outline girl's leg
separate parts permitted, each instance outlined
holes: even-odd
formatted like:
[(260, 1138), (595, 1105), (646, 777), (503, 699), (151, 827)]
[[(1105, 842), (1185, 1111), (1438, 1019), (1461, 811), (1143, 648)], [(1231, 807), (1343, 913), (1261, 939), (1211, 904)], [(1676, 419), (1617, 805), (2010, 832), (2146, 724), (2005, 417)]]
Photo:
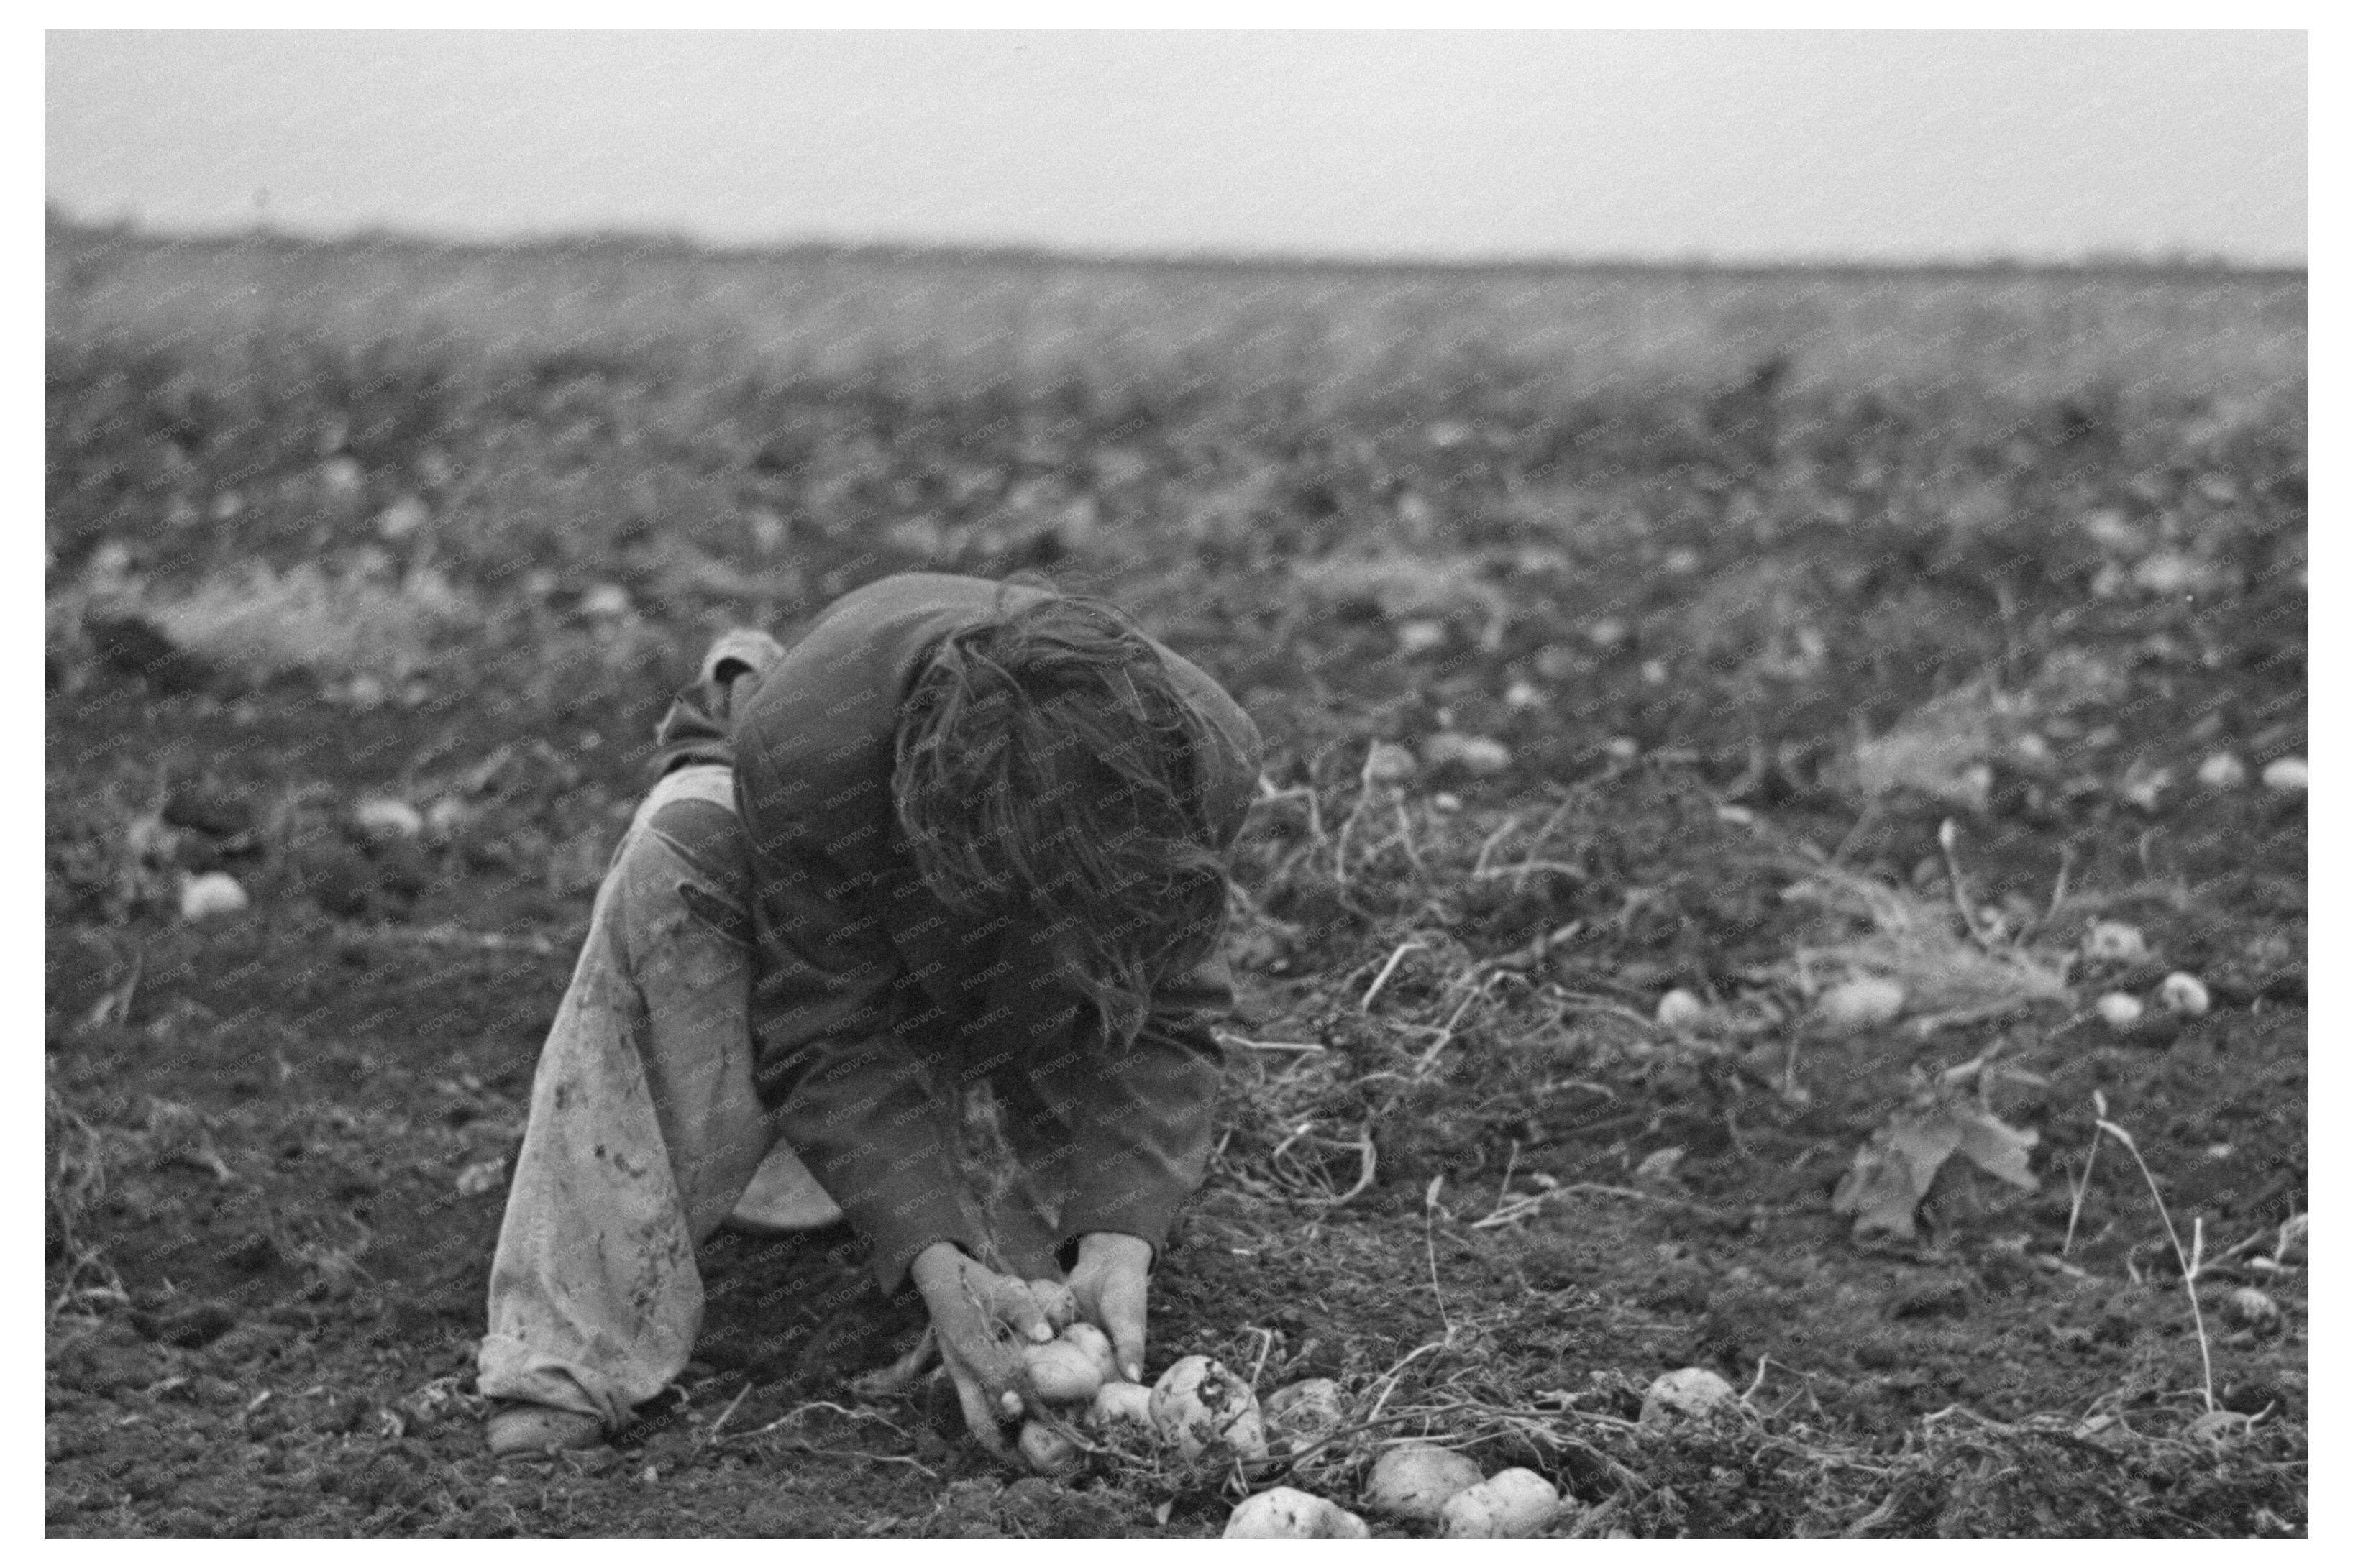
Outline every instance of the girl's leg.
[(728, 1216), (776, 1140), (752, 1086), (748, 1013), (752, 964), (745, 912), (747, 875), (727, 769), (705, 765), (674, 771), (641, 805), (597, 896), (588, 938), (543, 1054), (490, 1281), (490, 1332), (481, 1344), (480, 1389), (485, 1395), (594, 1415), (609, 1435), (682, 1370), (699, 1331), (703, 1300), (693, 1247)]

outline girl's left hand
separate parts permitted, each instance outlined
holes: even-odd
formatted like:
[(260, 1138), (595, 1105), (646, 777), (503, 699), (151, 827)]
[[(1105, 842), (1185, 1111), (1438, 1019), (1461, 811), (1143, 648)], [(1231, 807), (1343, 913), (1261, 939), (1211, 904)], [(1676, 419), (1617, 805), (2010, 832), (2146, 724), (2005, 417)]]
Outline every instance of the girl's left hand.
[(1081, 1237), (1077, 1261), (1067, 1282), (1082, 1316), (1101, 1328), (1110, 1339), (1122, 1373), (1130, 1382), (1140, 1382), (1145, 1360), (1149, 1269), (1154, 1249), (1138, 1237), (1102, 1231)]

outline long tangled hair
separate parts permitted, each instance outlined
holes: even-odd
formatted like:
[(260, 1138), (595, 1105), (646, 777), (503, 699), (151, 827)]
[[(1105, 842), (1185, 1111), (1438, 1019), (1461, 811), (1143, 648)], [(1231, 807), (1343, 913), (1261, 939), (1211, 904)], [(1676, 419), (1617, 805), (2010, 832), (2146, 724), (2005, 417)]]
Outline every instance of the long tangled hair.
[(1205, 957), (1219, 931), (1229, 882), (1203, 798), (1212, 759), (1229, 742), (1176, 690), (1168, 667), (1124, 612), (1098, 599), (1059, 594), (1015, 609), (1001, 602), (988, 619), (942, 639), (900, 709), (892, 785), (897, 817), (923, 879), (950, 909), (984, 919), (1008, 913), (1043, 926), (1070, 981), (1097, 1007), (1104, 1039), (1131, 1044), (1146, 1019), (1154, 982)]

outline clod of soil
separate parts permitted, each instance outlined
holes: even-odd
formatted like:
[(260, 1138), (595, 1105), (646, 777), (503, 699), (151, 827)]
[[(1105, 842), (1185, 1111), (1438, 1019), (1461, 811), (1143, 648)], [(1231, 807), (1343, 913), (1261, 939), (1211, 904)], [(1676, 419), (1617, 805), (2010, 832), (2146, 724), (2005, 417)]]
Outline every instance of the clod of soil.
[(1490, 737), (1461, 734), (1446, 731), (1431, 737), (1422, 747), (1422, 762), (1433, 770), (1452, 766), (1473, 777), (1485, 777), (1499, 773), (1510, 766), (1512, 756), (1509, 748)]
[(171, 1346), (192, 1349), (207, 1345), (235, 1327), (238, 1318), (234, 1309), (220, 1301), (204, 1300), (159, 1315), (140, 1314), (133, 1319), (139, 1328), (157, 1342)]
[(172, 788), (160, 812), (164, 823), (224, 839), (237, 838), (252, 831), (256, 825), (256, 813), (249, 798), (210, 783), (185, 782)]
[(2085, 959), (2094, 963), (2134, 964), (2147, 962), (2149, 952), (2146, 938), (2137, 927), (2119, 921), (2104, 921), (2094, 923), (2081, 944)]
[(1890, 1299), (1885, 1314), (1892, 1320), (1964, 1317), (1968, 1313), (1971, 1295), (1965, 1281), (1956, 1279), (1927, 1280), (1904, 1289)]
[(1071, 1439), (1052, 1427), (1034, 1420), (1023, 1424), (1018, 1439), (1018, 1451), (1034, 1470), (1042, 1476), (1060, 1478), (1075, 1472), (1082, 1463), (1080, 1450)]
[(1338, 1382), (1330, 1378), (1310, 1378), (1273, 1391), (1261, 1405), (1269, 1437), (1290, 1440), (1294, 1446), (1313, 1442), (1340, 1426), (1345, 1418), (1345, 1403)]

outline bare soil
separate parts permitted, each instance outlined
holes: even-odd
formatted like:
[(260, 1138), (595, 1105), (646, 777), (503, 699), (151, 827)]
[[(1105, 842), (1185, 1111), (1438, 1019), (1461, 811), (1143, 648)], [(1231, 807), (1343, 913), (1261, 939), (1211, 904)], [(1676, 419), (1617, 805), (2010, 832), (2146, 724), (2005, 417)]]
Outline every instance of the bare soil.
[[(470, 1377), (508, 1155), (604, 858), (645, 784), (651, 725), (714, 628), (748, 620), (787, 634), (837, 592), (892, 570), (1039, 568), (1116, 595), (1236, 692), (1269, 736), (1268, 800), (1246, 846), (1233, 942), (1246, 985), (1219, 1158), (1156, 1279), (1153, 1363), (1207, 1351), (1272, 1385), (1327, 1374), (1387, 1421), (1297, 1478), (1345, 1500), (1379, 1439), (1426, 1435), (1542, 1471), (1577, 1497), (1564, 1534), (2302, 1534), (2308, 1516), (2306, 1256), (2278, 1232), (2307, 1209), (2305, 797), (2254, 776), (2306, 748), (2302, 279), (2174, 279), (2184, 313), (2243, 311), (2277, 339), (2270, 375), (2202, 385), (2194, 359), (2128, 383), (2078, 362), (2024, 390), (1930, 345), (1903, 383), (1841, 374), (1839, 300), (1807, 282), (1808, 331), (1734, 367), (1567, 392), (1465, 327), (1428, 366), (1321, 406), (1309, 385), (1220, 379), (1209, 360), (927, 382), (919, 333), (860, 369), (693, 364), (674, 347), (532, 340), (495, 359), (481, 331), (322, 345), (288, 314), (216, 342), (88, 327), (111, 288), (219, 260), (74, 231), (51, 235), (45, 1002), (47, 1121), (46, 1506), (52, 1535), (1216, 1534), (1238, 1493), (1229, 1477), (1104, 1462), (1069, 1486), (1006, 1473), (967, 1441), (938, 1389), (867, 1403), (848, 1385), (911, 1342), (916, 1309), (878, 1297), (849, 1234), (712, 1245), (708, 1328), (685, 1380), (613, 1448), (503, 1468), (483, 1454)], [(2070, 1001), (1937, 1028), (1821, 1029), (1789, 961), (1823, 929), (1789, 887), (1830, 860), (1934, 904), (1964, 889), (2055, 952), (2101, 918), (2144, 932), (2147, 958), (2070, 971)], [(1832, 1192), (1873, 1131), (1951, 1068), (2005, 1124), (2035, 1134), (2031, 1194), (1949, 1162), (1910, 1237), (1857, 1237)], [(1854, 749), (1975, 679), (2015, 693), (2074, 658), (2104, 679), (1953, 794), (1858, 783)], [(388, 606), (371, 641), (227, 639), (183, 611), (206, 584), (264, 599), (308, 568)], [(1748, 1396), (1738, 1415), (1647, 1431), (1633, 1420), (1656, 1373), (1712, 1367)], [(1505, 760), (1372, 777), (1369, 745), (1493, 737)], [(1298, 568), (1376, 545), (1421, 564), (1402, 582), (1317, 588)], [(2133, 1138), (2184, 1247), (2203, 1247), (2192, 1291), (2131, 1153), (2093, 1129), (2097, 1108)], [(250, 908), (183, 921), (184, 877), (230, 873)], [(1673, 986), (1744, 1022), (1679, 1033), (1651, 1021)], [(2141, 279), (2066, 295), (2068, 312), (2153, 310)], [(2169, 971), (2202, 976), (2212, 1010), (2177, 1019), (2153, 1000)], [(415, 834), (364, 826), (358, 805), (387, 795), (435, 815)], [(2140, 1026), (2112, 1030), (2089, 1001), (2117, 988), (2151, 1002)], [(1990, 320), (2022, 310), (1994, 274), (1953, 282)], [(391, 268), (428, 324), (441, 258)], [(692, 279), (692, 256), (642, 263), (638, 295)], [(1702, 337), (1776, 315), (1752, 301), (1693, 320)], [(2201, 784), (2206, 759), (2230, 752), (2250, 776)], [(2230, 1307), (2251, 1286), (2277, 1319)]]

